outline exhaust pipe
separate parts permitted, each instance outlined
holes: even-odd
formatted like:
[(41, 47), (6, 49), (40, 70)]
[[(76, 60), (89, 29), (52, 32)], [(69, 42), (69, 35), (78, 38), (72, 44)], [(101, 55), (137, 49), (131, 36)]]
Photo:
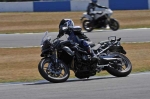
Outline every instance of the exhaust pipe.
[(120, 60), (121, 61), (123, 59), (119, 58), (102, 58), (103, 60), (108, 61), (115, 61)]

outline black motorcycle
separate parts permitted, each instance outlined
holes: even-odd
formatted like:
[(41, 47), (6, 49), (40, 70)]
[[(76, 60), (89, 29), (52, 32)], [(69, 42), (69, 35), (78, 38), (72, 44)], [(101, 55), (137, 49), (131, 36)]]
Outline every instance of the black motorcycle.
[(42, 50), (41, 57), (43, 57), (39, 63), (38, 68), (39, 72), (43, 78), (51, 82), (55, 83), (64, 82), (69, 78), (70, 74), (70, 70), (72, 70), (75, 74), (76, 77), (80, 79), (85, 78), (89, 78), (90, 76), (94, 76), (98, 71), (98, 73), (103, 70), (106, 70), (111, 74), (117, 77), (124, 77), (130, 74), (131, 70), (132, 70), (132, 66), (130, 61), (127, 57), (122, 54), (115, 52), (105, 53), (106, 49), (101, 50), (100, 45), (101, 44), (97, 44), (97, 45), (93, 47), (94, 52), (97, 54), (98, 58), (98, 60), (96, 61), (92, 61), (90, 55), (87, 55), (89, 54), (77, 44), (70, 40), (65, 41), (57, 38), (52, 41), (50, 37), (47, 37), (47, 33), (46, 31), (45, 35), (42, 40), (41, 46)]
[(104, 29), (108, 27), (106, 26), (109, 26), (111, 30), (116, 31), (118, 30), (120, 25), (119, 24), (119, 23), (116, 19), (112, 18), (111, 17), (111, 16), (113, 12), (112, 10), (107, 8), (108, 9), (106, 9), (103, 11), (94, 11), (92, 15), (88, 15), (87, 13), (83, 13), (83, 16), (81, 17), (81, 21), (83, 21), (82, 24), (83, 29), (87, 31), (88, 32), (90, 32), (94, 29), (102, 29), (100, 28)]

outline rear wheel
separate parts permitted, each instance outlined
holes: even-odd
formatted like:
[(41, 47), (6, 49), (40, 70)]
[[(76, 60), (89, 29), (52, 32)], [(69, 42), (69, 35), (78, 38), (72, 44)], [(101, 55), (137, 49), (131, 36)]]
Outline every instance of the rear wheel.
[(131, 73), (132, 67), (132, 65), (129, 59), (124, 55), (116, 52), (117, 53), (113, 52), (115, 53), (110, 53), (110, 55), (114, 55), (115, 57), (113, 58), (121, 58), (121, 60), (117, 61), (115, 61), (111, 64), (110, 62), (110, 66), (106, 67), (106, 69), (108, 72), (109, 73), (114, 76), (119, 77), (123, 77), (127, 76)]
[(94, 29), (91, 25), (91, 21), (89, 20), (84, 20), (82, 24), (83, 25), (83, 29), (87, 31), (88, 32), (90, 32)]
[(118, 21), (114, 19), (110, 19), (109, 26), (111, 30), (116, 31), (118, 30), (120, 26), (119, 27), (119, 22)]
[(38, 66), (39, 73), (40, 73), (42, 77), (51, 82), (55, 83), (64, 82), (69, 78), (70, 74), (70, 72), (68, 66), (60, 60), (58, 60), (58, 63), (57, 68), (54, 63), (50, 60), (52, 59), (46, 58), (45, 58), (41, 60)]

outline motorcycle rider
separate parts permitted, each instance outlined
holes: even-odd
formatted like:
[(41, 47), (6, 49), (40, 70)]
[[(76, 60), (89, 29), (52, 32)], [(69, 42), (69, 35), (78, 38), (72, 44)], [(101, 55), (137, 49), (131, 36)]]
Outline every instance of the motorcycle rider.
[(64, 34), (68, 34), (69, 35), (68, 40), (73, 40), (73, 42), (78, 43), (80, 47), (81, 47), (85, 50), (86, 50), (89, 55), (91, 55), (92, 62), (93, 61), (97, 61), (98, 59), (96, 54), (95, 56), (95, 54), (88, 43), (84, 40), (79, 38), (76, 34), (77, 33), (81, 33), (82, 28), (79, 26), (74, 26), (74, 22), (70, 19), (62, 19), (59, 25), (59, 35), (58, 33), (57, 38), (59, 38), (63, 36)]
[(91, 1), (88, 5), (87, 10), (87, 14), (91, 16), (93, 16), (93, 20), (92, 23), (94, 23), (95, 19), (95, 14), (97, 13), (94, 12), (96, 7), (100, 8), (104, 8), (107, 9), (107, 7), (103, 6), (99, 6), (101, 5), (97, 4), (97, 0), (91, 0)]

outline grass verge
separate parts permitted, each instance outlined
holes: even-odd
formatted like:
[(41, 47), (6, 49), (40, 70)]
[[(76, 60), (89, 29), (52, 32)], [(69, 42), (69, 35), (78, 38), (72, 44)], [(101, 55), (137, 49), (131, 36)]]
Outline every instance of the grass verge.
[[(18, 82), (16, 81), (23, 82), (39, 80), (43, 79), (40, 75), (37, 67), (40, 60), (41, 59), (40, 54), (40, 48), (39, 47), (35, 48), (0, 48), (0, 82)], [(126, 57), (127, 56), (130, 59), (133, 66), (133, 68), (132, 72), (137, 72), (150, 71), (150, 47), (150, 43), (124, 43), (122, 44), (127, 53)], [(103, 71), (102, 72), (97, 75), (105, 75), (109, 73)], [(70, 77), (74, 77), (74, 73), (72, 71)]]
[[(12, 13), (0, 13), (0, 28), (0, 33), (26, 33), (31, 32), (31, 33), (47, 31), (54, 32), (58, 31), (58, 27), (60, 20), (64, 18), (69, 18), (74, 20), (76, 26), (77, 25), (82, 26), (82, 22), (81, 24), (80, 19), (81, 17), (83, 12), (27, 12), (23, 13), (19, 12), (17, 12)], [(113, 16), (111, 16), (115, 18), (119, 21), (120, 25), (120, 28), (150, 28), (150, 10), (127, 10), (123, 11), (114, 11)]]

